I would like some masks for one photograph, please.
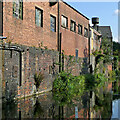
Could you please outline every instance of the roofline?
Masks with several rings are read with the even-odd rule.
[[[100,37],[101,36],[103,35],[100,33],[91,26],[89,27],[92,28],[96,34],[97,33]]]
[[[113,38],[111,27],[111,26],[98,26],[101,27],[109,27],[110,29],[110,31]]]
[[[110,27],[110,25],[101,26],[101,25],[98,27]]]
[[[90,19],[81,13],[73,7],[63,0],[61,0],[62,2],[71,8],[84,17],[88,20],[90,20]]]

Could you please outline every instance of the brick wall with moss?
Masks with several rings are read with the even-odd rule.
[[[41,82],[37,92],[40,92],[53,89],[52,88],[52,84],[55,78],[59,71],[59,54],[58,52],[54,50],[50,50],[46,48],[45,49],[33,47],[31,47],[15,44],[10,44],[10,46],[6,44],[3,48],[2,53],[3,58],[2,63],[2,75],[3,81],[2,79],[3,91],[3,97],[5,97],[7,99],[17,97],[25,97],[29,95],[31,95],[36,91],[35,74],[39,74],[40,72],[43,76],[43,78],[42,82]],[[87,73],[88,71],[88,59],[86,58],[79,58],[77,59],[73,56],[65,56],[64,59],[64,69],[68,72],[70,72],[75,75],[78,75],[82,73]]]
[[[49,89],[52,89],[52,83],[54,79],[54,78],[58,72],[58,65],[54,64],[58,62],[58,52],[53,50],[43,49],[40,48],[30,47],[19,45],[11,45],[11,48],[18,47],[22,49],[24,51],[22,52],[14,50],[8,50],[4,49],[3,52],[4,57],[3,58],[3,65],[2,69],[3,75],[3,97],[5,97],[8,99],[11,97],[22,97],[28,95],[33,94],[34,90],[34,83],[35,85],[34,77],[35,73],[39,73],[40,72],[43,74],[44,78],[39,87],[39,92],[42,91]]]

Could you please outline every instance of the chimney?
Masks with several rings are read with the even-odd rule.
[[[93,17],[92,20],[93,28],[98,31],[99,18],[97,17]]]
[[[51,7],[55,5],[58,1],[59,0],[49,0],[49,3]]]

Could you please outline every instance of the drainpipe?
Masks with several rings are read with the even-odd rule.
[[[58,26],[57,34],[58,42],[58,49],[57,47],[58,51],[60,50],[59,43],[59,31],[60,33],[59,28],[59,0],[57,0],[58,4],[58,11],[57,9],[58,13],[58,20],[57,18],[58,24],[57,22]]]
[[[90,49],[91,51],[90,40],[91,35],[90,32],[90,24],[88,24],[88,52],[89,50],[88,54],[89,60],[88,65],[89,63],[88,72],[92,74],[92,67],[90,59],[91,60],[90,58],[91,56],[91,52]]]
[[[20,50],[19,55],[19,75],[20,73],[19,78],[19,86],[23,85],[22,84],[22,52]]]
[[[60,5],[59,0],[57,0],[58,4],[58,20],[57,18],[58,24],[58,28],[57,32],[58,44],[59,58],[59,72],[61,72],[61,39],[60,26]]]
[[[91,51],[90,46],[91,48],[90,43],[90,24],[88,24],[88,30],[89,30],[88,34],[89,32],[88,37],[88,44],[89,50],[88,48],[89,52],[89,67],[90,65],[90,49]]]

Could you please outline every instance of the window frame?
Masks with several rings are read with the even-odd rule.
[[[84,28],[84,37],[87,37],[88,39],[88,30],[85,26]],[[87,35],[85,34],[85,30],[87,30]]]
[[[39,27],[43,27],[43,10],[37,7],[35,7],[35,25]],[[39,25],[37,25],[36,20],[36,10],[39,10],[41,13],[41,24]]]
[[[78,24],[78,34],[81,35],[83,34],[83,26],[80,24]],[[79,32],[79,25],[81,28],[81,32]]]
[[[50,14],[50,31],[52,32],[56,32],[56,17],[54,15]],[[52,31],[51,26],[51,17],[54,18],[55,22],[54,29],[54,31]]]
[[[70,31],[75,32],[76,32],[76,22],[74,20],[70,20]],[[74,30],[72,30],[71,25],[71,23],[74,23]]]
[[[23,20],[23,0],[18,0],[18,1],[18,5],[16,0],[15,0],[13,2],[13,8],[12,6],[13,10],[13,15],[15,18]],[[17,12],[16,10],[17,8]]]
[[[61,15],[61,26],[64,28],[68,29],[68,17],[67,17],[63,15]],[[62,18],[63,16],[66,20],[66,25],[65,27],[62,23]]]

